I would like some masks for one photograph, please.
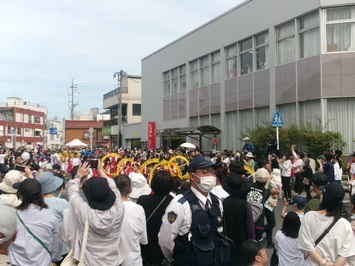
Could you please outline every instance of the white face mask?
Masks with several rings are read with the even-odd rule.
[[[199,184],[195,182],[195,183],[200,190],[205,193],[207,193],[209,192],[215,187],[216,183],[216,177],[212,176],[208,176],[200,177],[196,175],[194,175],[200,179],[200,184]]]

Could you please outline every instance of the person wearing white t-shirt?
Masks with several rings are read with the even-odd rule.
[[[333,182],[325,186],[322,191],[321,199],[321,203],[318,211],[310,211],[306,213],[303,219],[299,233],[299,242],[298,247],[304,250],[305,254],[309,256],[304,261],[304,266],[327,265],[355,265],[355,240],[350,223],[345,218],[338,218],[342,215],[340,211],[343,204],[345,193],[343,186],[337,183]],[[316,246],[314,245],[319,236],[328,229],[330,225],[335,219],[337,219],[334,225]]]
[[[287,266],[291,265],[296,266],[303,266],[304,260],[303,252],[298,246],[298,235],[301,222],[298,214],[292,211],[285,216],[283,221],[282,228],[276,234],[274,239],[275,249],[277,250],[277,254],[279,259],[279,266]]]
[[[304,211],[307,201],[307,200],[305,197],[297,195],[296,194],[290,202],[288,202],[285,198],[283,199],[284,203],[283,210],[282,208],[281,214],[281,218],[286,218],[284,217],[288,214],[286,211],[287,205],[288,207],[290,203],[291,204],[293,208],[295,213],[299,216],[301,222],[302,222],[304,215]]]
[[[75,151],[74,156],[75,157],[71,158],[72,162],[72,166],[75,167],[75,166],[79,166],[81,162],[81,160],[77,152],[76,153]]]
[[[115,183],[121,194],[122,200],[124,204],[125,208],[125,214],[123,220],[121,229],[122,233],[121,238],[122,243],[128,246],[131,250],[121,264],[123,266],[141,266],[143,263],[141,255],[141,250],[140,245],[148,245],[148,240],[146,226],[146,219],[144,210],[142,206],[135,203],[131,201],[129,201],[128,197],[132,190],[131,187],[131,182],[130,178],[126,175],[120,175],[114,178]]]

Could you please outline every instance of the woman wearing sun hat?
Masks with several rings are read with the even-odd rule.
[[[124,208],[120,193],[114,181],[105,174],[101,164],[98,164],[98,172],[101,177],[93,177],[84,182],[90,170],[88,163],[84,163],[79,166],[77,173],[74,178],[68,182],[67,187],[70,208],[72,208],[76,215],[78,225],[78,229],[75,236],[74,251],[74,259],[79,260],[80,256],[81,245],[83,238],[86,220],[88,220],[89,228],[84,260],[84,265],[88,266],[113,265],[119,265],[125,257],[125,253],[119,249],[124,245],[120,245],[120,230],[122,223],[124,212]],[[79,193],[79,187],[83,181],[82,189],[86,197],[87,201],[82,198]]]
[[[23,177],[20,171],[13,170],[9,170],[11,171],[7,172],[4,178],[2,183],[0,183],[0,189],[3,193],[0,195],[0,199],[6,201],[10,204],[15,207],[19,206],[21,204],[21,200],[17,197],[17,189],[13,188],[13,185],[18,182],[21,182],[26,177]]]
[[[56,176],[51,172],[44,172],[39,175],[37,179],[41,185],[43,197],[44,197],[44,201],[48,206],[48,207],[54,214],[57,219],[59,226],[62,231],[62,223],[63,219],[64,211],[68,206],[67,200],[57,197],[58,193],[60,189],[63,184],[64,180]],[[63,259],[67,253],[68,254],[70,250],[68,246],[62,241],[58,244],[60,245],[60,249]]]

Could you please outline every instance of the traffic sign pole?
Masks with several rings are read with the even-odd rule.
[[[276,132],[277,146],[277,150],[279,150],[279,127],[276,127]]]
[[[277,150],[279,150],[279,127],[284,127],[284,122],[282,117],[278,110],[277,110],[274,115],[271,121],[271,125],[272,127],[276,127],[276,134],[277,146]]]

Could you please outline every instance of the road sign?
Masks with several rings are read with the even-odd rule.
[[[216,138],[212,138],[211,142],[212,140],[212,144],[216,145],[218,143],[218,139]]]
[[[280,113],[278,112],[280,111],[276,111],[272,119],[271,124],[272,127],[282,127],[280,128],[284,127],[284,122],[282,117]]]
[[[49,134],[52,135],[56,135],[57,133],[57,128],[50,128],[49,130]]]

